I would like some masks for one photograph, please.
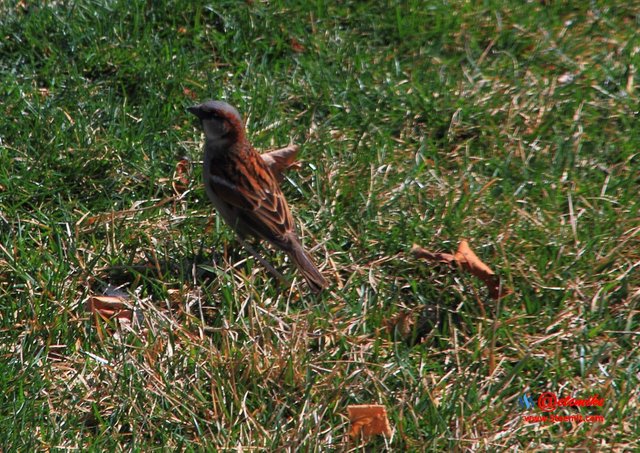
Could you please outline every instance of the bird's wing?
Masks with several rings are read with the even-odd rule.
[[[264,162],[256,154],[257,159],[227,159],[223,162],[211,162],[207,183],[214,194],[222,201],[238,209],[243,222],[258,236],[276,243],[281,242],[290,232],[294,231],[294,224],[286,201],[276,180]]]

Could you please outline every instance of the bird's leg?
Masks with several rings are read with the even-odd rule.
[[[254,249],[251,245],[238,235],[238,239],[245,249],[251,253],[254,257],[256,259],[273,275],[282,283],[285,284],[289,283],[285,277],[279,272]]]
[[[198,264],[202,261],[204,247],[205,239],[208,235],[213,225],[214,219],[211,215],[205,228],[205,234],[202,235],[200,239],[200,245],[197,253],[192,264],[191,271],[192,276],[194,285],[197,280],[197,268]]]

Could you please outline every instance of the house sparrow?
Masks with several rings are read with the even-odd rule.
[[[329,284],[317,268],[299,240],[291,213],[274,173],[248,141],[244,125],[240,115],[234,107],[222,101],[208,101],[187,109],[199,119],[205,134],[203,178],[207,195],[226,223],[237,233],[241,240],[248,236],[265,240],[287,253],[300,271],[313,292],[319,292]]]

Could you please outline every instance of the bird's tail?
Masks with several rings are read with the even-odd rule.
[[[328,282],[323,276],[317,268],[312,259],[300,243],[296,243],[290,252],[290,256],[299,270],[302,274],[312,291],[317,294],[318,293],[328,286]]]

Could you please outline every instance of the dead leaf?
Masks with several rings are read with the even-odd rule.
[[[438,253],[430,252],[414,244],[412,248],[412,252],[417,258],[421,258],[433,262],[438,262],[452,265],[456,264],[461,268],[482,280],[488,288],[490,296],[494,299],[498,299],[510,294],[514,291],[501,285],[500,277],[484,263],[477,256],[469,247],[468,241],[462,240],[459,245],[458,249],[454,255],[446,253]]]
[[[290,169],[294,169],[297,170],[301,168],[300,163],[296,160],[299,150],[299,146],[292,144],[286,147],[261,154],[262,159],[269,167],[276,178],[281,181],[283,177],[282,173]]]
[[[48,353],[47,355],[49,360],[56,361],[61,361],[65,359],[64,353],[67,348],[67,344],[56,344],[54,345],[50,345],[48,349]]]
[[[633,93],[635,89],[634,82],[636,73],[636,69],[634,65],[630,65],[627,67],[627,71],[628,75],[627,78],[626,91],[629,95],[633,94]]]
[[[191,172],[191,162],[187,159],[182,159],[176,163],[176,165],[173,176],[172,181],[172,186],[176,194],[180,195],[186,191],[189,185]]]
[[[351,427],[349,434],[352,439],[356,439],[360,435],[366,438],[373,435],[382,434],[390,437],[392,435],[385,407],[382,405],[351,405],[347,407],[348,415],[351,423]]]
[[[185,87],[184,89],[183,87],[183,94],[193,100],[197,99],[198,96],[197,93],[190,89]]]
[[[433,309],[430,307],[419,306],[409,310],[404,310],[385,320],[384,324],[387,334],[391,336],[394,341],[404,341],[410,347],[420,344],[431,334],[436,321],[433,319],[437,316],[437,308]]]
[[[300,41],[293,37],[291,37],[290,40],[290,45],[293,52],[298,53],[302,53],[305,51],[305,47],[300,43]]]
[[[16,11],[20,12],[19,9],[22,12],[28,12],[29,8],[29,3],[23,0],[21,0],[16,4],[15,9]]]
[[[396,331],[401,338],[408,338],[411,334],[412,331],[415,324],[415,319],[411,311],[402,311],[391,318],[385,321],[385,326],[388,334],[393,335]]]
[[[85,306],[86,311],[90,312],[104,320],[121,319],[131,321],[133,317],[133,310],[130,309],[124,298],[112,296],[90,296]]]
[[[558,81],[559,83],[564,85],[565,84],[571,83],[574,79],[576,77],[572,74],[567,72],[563,74],[558,77]]]
[[[452,264],[455,260],[454,255],[446,253],[432,252],[427,251],[426,249],[422,248],[416,244],[414,244],[411,251],[417,258],[421,258],[431,262],[435,262],[447,264]]]

